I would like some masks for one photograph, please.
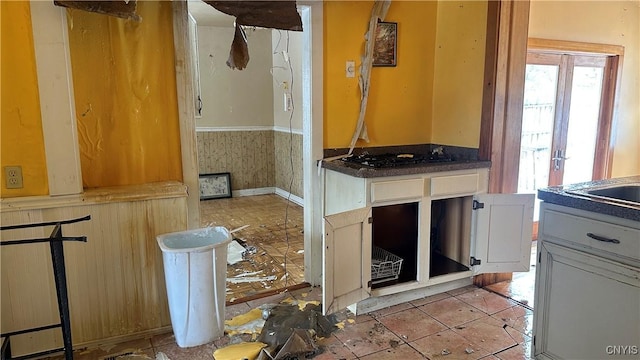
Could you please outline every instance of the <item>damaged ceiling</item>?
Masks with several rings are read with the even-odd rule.
[[[247,66],[249,59],[247,39],[242,26],[251,26],[293,31],[302,31],[302,21],[297,9],[295,0],[275,1],[228,1],[202,1],[205,3],[224,13],[235,17],[235,31],[231,46],[229,58],[226,63],[230,68],[242,70]],[[75,9],[103,14],[136,21],[144,20],[136,13],[136,0],[114,1],[80,1],[54,0],[54,5]]]
[[[302,21],[297,11],[295,0],[285,1],[204,1],[204,2],[222,12],[236,17],[236,24],[244,26],[255,26],[260,27],[294,31],[302,31]]]
[[[137,21],[141,21],[141,17],[136,14],[136,6],[137,4],[135,0],[131,1],[74,1],[54,0],[54,4],[58,6],[64,7],[113,16],[126,19],[131,19]]]

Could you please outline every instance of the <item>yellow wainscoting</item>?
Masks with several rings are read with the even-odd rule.
[[[77,196],[3,199],[0,203],[2,226],[71,219],[91,215],[91,221],[62,225],[63,236],[87,236],[87,242],[65,242],[64,246],[73,343],[74,347],[110,338],[120,338],[164,328],[170,325],[161,252],[156,241],[156,235],[185,230],[187,226],[186,187],[177,181],[133,186],[96,189]],[[56,298],[48,243],[1,247],[1,280],[2,332],[15,331],[59,322]],[[12,351],[14,356],[63,346],[59,329],[12,338]],[[53,226],[41,228],[1,231],[2,241],[48,237]]]

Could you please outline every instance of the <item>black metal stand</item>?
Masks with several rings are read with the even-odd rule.
[[[48,242],[50,246],[52,263],[60,318],[60,323],[34,328],[0,334],[4,339],[1,349],[1,360],[10,359],[28,359],[43,356],[62,351],[64,351],[66,360],[73,360],[73,355],[69,309],[66,279],[66,275],[63,246],[63,241],[76,241],[87,242],[86,236],[76,237],[63,237],[61,226],[67,224],[90,220],[90,216],[86,216],[81,218],[63,221],[9,226],[0,227],[0,230],[5,230],[26,228],[55,225],[51,234],[48,238],[36,239],[14,240],[0,242],[0,245],[4,246]],[[62,331],[63,341],[63,347],[17,357],[12,357],[10,340],[11,336],[56,328],[60,327]]]

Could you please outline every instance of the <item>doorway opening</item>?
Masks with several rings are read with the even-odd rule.
[[[228,266],[227,302],[257,297],[261,294],[292,287],[305,281],[304,246],[306,238],[304,221],[307,215],[305,194],[309,179],[302,164],[312,161],[306,148],[311,136],[310,82],[311,76],[310,6],[300,6],[299,11],[303,21],[304,32],[289,32],[275,29],[245,28],[247,35],[251,58],[247,68],[241,71],[229,69],[225,64],[233,35],[233,19],[200,1],[188,1],[192,32],[192,58],[199,60],[191,67],[199,73],[193,75],[199,167],[199,174],[226,172],[231,174],[232,198],[200,201],[200,226],[220,225],[234,231],[235,255],[241,257],[239,261]]]
[[[569,51],[551,51],[529,50],[527,56],[518,178],[518,193],[535,193],[539,188],[590,181],[605,178],[609,172],[609,146],[613,109],[613,102],[618,56],[604,53],[573,53]],[[536,199],[534,214],[534,239],[537,238],[537,225],[540,201]]]

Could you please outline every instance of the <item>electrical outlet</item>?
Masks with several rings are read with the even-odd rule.
[[[23,188],[23,183],[22,170],[21,166],[7,166],[3,168],[5,169],[6,187],[8,189],[18,189]]]

